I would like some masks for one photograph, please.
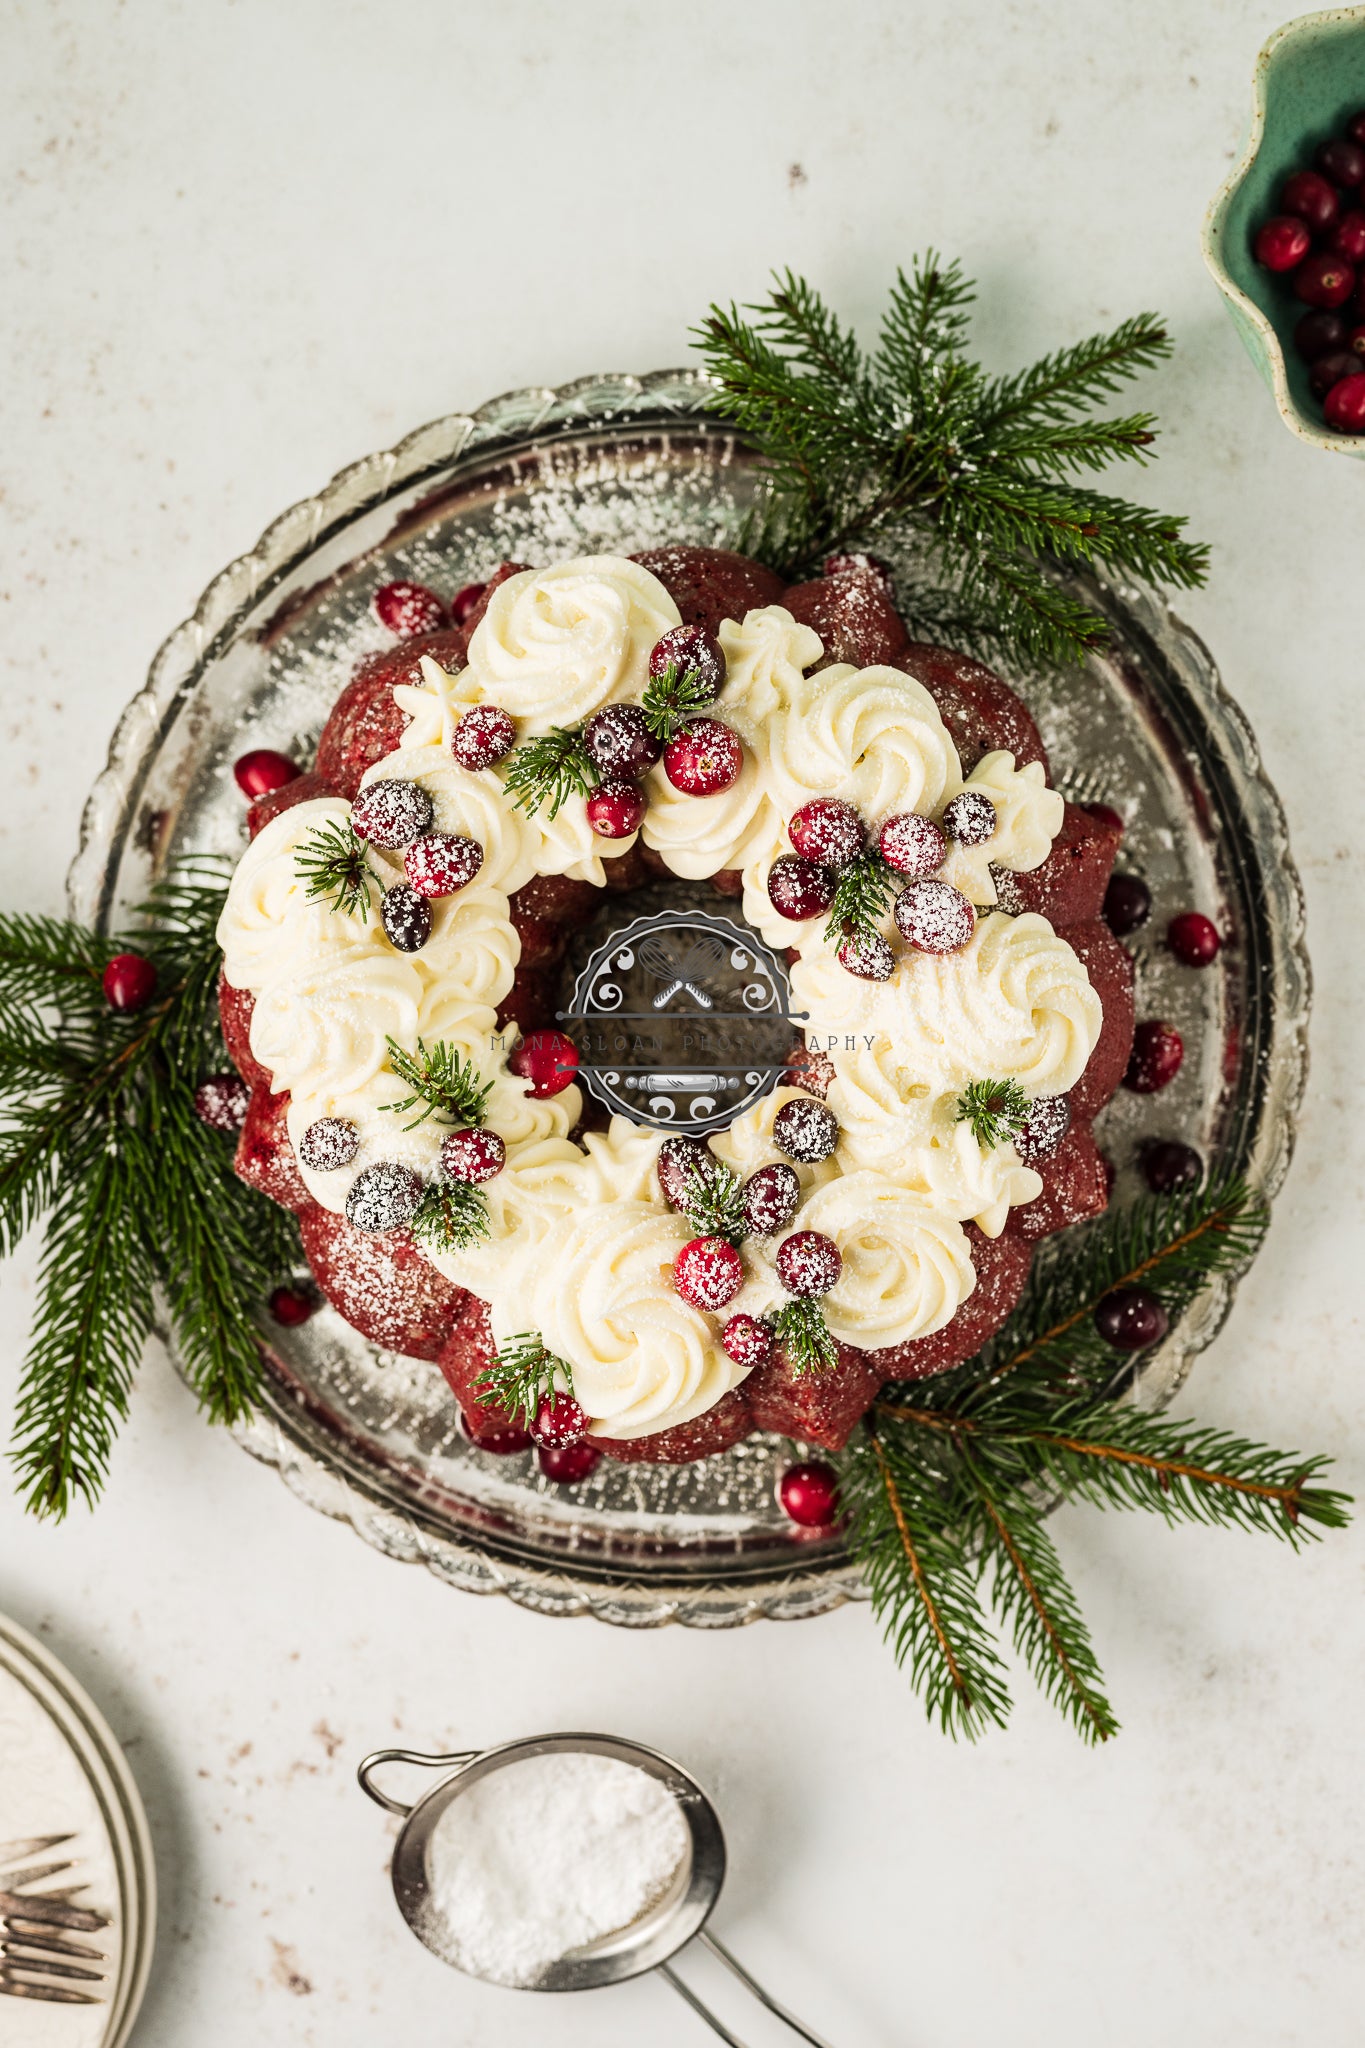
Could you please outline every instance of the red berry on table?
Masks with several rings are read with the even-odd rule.
[[[1156,1093],[1168,1086],[1179,1072],[1184,1056],[1183,1039],[1173,1025],[1161,1020],[1149,1020],[1137,1025],[1130,1060],[1123,1079],[1124,1085],[1132,1091],[1142,1094]]]
[[[882,826],[878,836],[878,849],[887,864],[909,879],[923,879],[933,874],[942,864],[947,854],[947,841],[944,833],[933,820],[916,813],[893,814]]]
[[[857,978],[872,981],[884,981],[890,978],[895,968],[895,956],[890,945],[878,932],[859,932],[846,937],[837,948],[837,958],[845,970]]]
[[[838,1143],[839,1127],[835,1114],[824,1104],[812,1098],[800,1097],[788,1102],[778,1111],[773,1123],[773,1141],[790,1158],[802,1164],[816,1164],[833,1155]]]
[[[397,951],[414,953],[420,950],[430,936],[432,924],[430,903],[407,883],[396,884],[385,892],[381,906],[381,920],[386,936]]]
[[[297,764],[281,753],[268,749],[257,749],[244,754],[234,764],[233,775],[243,794],[252,800],[281,788],[298,779],[302,771]]]
[[[837,577],[861,573],[873,575],[881,584],[887,596],[894,599],[894,581],[891,566],[882,557],[866,552],[846,552],[829,555],[823,564],[826,577]]]
[[[1293,172],[1286,181],[1280,195],[1280,213],[1302,219],[1312,231],[1320,233],[1332,226],[1340,211],[1340,197],[1336,187],[1318,172],[1311,170]]]
[[[1351,138],[1335,138],[1319,148],[1316,159],[1319,170],[1338,187],[1350,189],[1360,186],[1365,179],[1365,148]]]
[[[1192,911],[1179,914],[1167,926],[1167,943],[1170,950],[1182,964],[1192,967],[1205,967],[1212,963],[1221,948],[1221,937],[1213,921],[1201,913]]]
[[[792,1234],[778,1247],[775,1263],[779,1279],[788,1292],[797,1297],[814,1297],[826,1295],[837,1284],[842,1272],[842,1258],[838,1248],[830,1238],[816,1231],[804,1230]]]
[[[157,969],[149,959],[132,952],[116,954],[106,966],[102,978],[103,993],[110,1006],[117,1011],[131,1013],[142,1010],[151,1001],[157,986]]]
[[[1365,432],[1365,378],[1352,376],[1342,379],[1329,390],[1324,401],[1324,413],[1328,424],[1340,431],[1355,434]]]
[[[967,789],[963,791],[945,807],[942,817],[943,829],[949,839],[967,845],[982,844],[996,832],[998,821],[995,805],[983,791]]]
[[[540,1445],[537,1451],[537,1462],[542,1473],[548,1478],[560,1484],[575,1484],[588,1477],[601,1462],[603,1454],[585,1437],[564,1446]]]
[[[1017,1153],[1024,1163],[1033,1166],[1052,1157],[1058,1150],[1069,1131],[1073,1119],[1069,1095],[1064,1094],[1039,1096],[1033,1099],[1025,1125],[1014,1141]]]
[[[461,587],[455,594],[451,601],[450,610],[453,621],[456,626],[464,625],[482,597],[488,585],[483,582],[475,582]]]
[[[560,1093],[573,1082],[579,1063],[578,1051],[572,1040],[564,1034],[551,1030],[534,1031],[516,1046],[508,1061],[510,1072],[531,1082],[530,1093],[533,1098],[544,1099]]]
[[[774,861],[768,875],[767,891],[774,908],[781,916],[792,921],[803,921],[829,910],[838,883],[834,870],[825,864],[795,855],[781,855]]]
[[[1294,292],[1304,302],[1314,307],[1332,309],[1343,304],[1351,297],[1356,281],[1353,268],[1345,259],[1326,251],[1309,254],[1295,271],[1292,280]]]
[[[429,794],[417,783],[399,778],[384,778],[370,783],[361,789],[352,807],[352,826],[361,838],[380,847],[392,850],[406,846],[429,829],[434,809]]]
[[[969,900],[950,884],[931,879],[914,882],[900,892],[893,905],[893,917],[902,936],[918,950],[934,954],[948,954],[962,949],[971,940],[975,927],[975,913]]]
[[[268,1308],[274,1320],[283,1327],[299,1327],[312,1317],[318,1304],[316,1298],[302,1290],[280,1285],[268,1298]]]
[[[246,1118],[250,1100],[250,1091],[245,1082],[235,1073],[223,1073],[206,1078],[194,1091],[194,1113],[206,1127],[221,1133],[231,1133],[240,1129]]]
[[[1311,363],[1321,356],[1339,351],[1348,345],[1348,331],[1345,319],[1338,313],[1328,310],[1309,311],[1301,316],[1294,329],[1295,349],[1304,360]]]
[[[478,841],[463,835],[435,831],[424,835],[407,847],[404,854],[404,867],[410,885],[419,895],[430,898],[441,898],[455,894],[473,880],[483,864],[484,852]]]
[[[1117,874],[1112,876],[1106,888],[1102,911],[1103,919],[1114,936],[1122,938],[1131,934],[1145,923],[1150,913],[1151,893],[1147,884],[1139,875]]]
[[[699,1170],[704,1170],[712,1158],[707,1147],[695,1139],[680,1134],[666,1138],[660,1148],[656,1168],[659,1184],[666,1201],[675,1209],[683,1208],[695,1185],[695,1178]]]
[[[438,630],[447,623],[446,605],[434,591],[416,582],[399,580],[380,587],[374,594],[373,605],[378,618],[389,630],[402,638],[408,638]]]
[[[861,819],[851,805],[839,799],[816,799],[798,808],[788,823],[788,835],[797,855],[837,870],[849,864],[863,849],[865,834]]]
[[[644,817],[647,806],[645,797],[632,782],[617,780],[609,780],[601,783],[587,799],[585,808],[588,822],[596,835],[612,840],[623,839],[637,831]]]
[[[1328,237],[1328,247],[1332,252],[1345,258],[1353,264],[1358,264],[1365,259],[1365,213],[1357,207],[1342,215]]]
[[[752,1370],[766,1363],[771,1354],[773,1346],[773,1334],[768,1324],[742,1313],[728,1318],[721,1332],[721,1345],[731,1359],[742,1367]]]
[[[693,1307],[708,1312],[717,1311],[734,1298],[744,1284],[744,1268],[740,1253],[725,1239],[715,1235],[691,1240],[681,1248],[674,1262],[674,1284],[679,1295]]]
[[[1169,1327],[1169,1317],[1159,1297],[1144,1287],[1129,1287],[1116,1290],[1102,1298],[1095,1309],[1094,1320],[1100,1335],[1117,1349],[1132,1352],[1147,1348],[1164,1337]]]
[[[745,1224],[750,1234],[762,1236],[772,1235],[791,1221],[800,1202],[800,1181],[793,1168],[780,1162],[756,1170],[743,1185],[742,1199]]]
[[[715,719],[702,718],[694,721],[673,739],[664,750],[663,763],[666,777],[681,794],[697,796],[711,796],[729,788],[739,777],[743,764],[743,748],[737,735],[730,727]]]
[[[302,1134],[298,1150],[301,1163],[310,1170],[321,1173],[335,1171],[349,1165],[358,1152],[360,1140],[358,1128],[350,1120],[338,1117],[325,1117],[312,1122]]]
[[[1173,1193],[1199,1184],[1203,1177],[1204,1168],[1201,1156],[1194,1148],[1180,1141],[1167,1140],[1150,1142],[1142,1146],[1140,1153],[1141,1167],[1149,1188],[1156,1193]]]
[[[789,1467],[777,1482],[778,1504],[791,1520],[804,1527],[824,1528],[834,1524],[839,1514],[838,1476],[833,1467],[823,1461],[813,1461]]]
[[[665,681],[671,669],[680,680],[684,675],[694,675],[707,698],[714,699],[723,687],[726,675],[726,662],[718,641],[702,627],[683,625],[666,632],[651,650],[648,664],[650,676],[657,681]]]
[[[345,1201],[345,1217],[355,1228],[374,1233],[384,1233],[402,1228],[410,1221],[422,1197],[424,1181],[413,1169],[396,1162],[379,1162],[363,1170],[352,1183]]]
[[[510,714],[492,703],[472,707],[462,715],[452,734],[450,745],[452,756],[462,766],[472,771],[486,769],[504,758],[516,742],[516,725]]]
[[[506,1147],[502,1138],[496,1133],[480,1128],[464,1128],[452,1132],[444,1138],[440,1151],[440,1164],[447,1177],[453,1181],[478,1185],[490,1181],[502,1171],[506,1161]]]
[[[1315,396],[1322,400],[1342,378],[1360,374],[1365,368],[1365,359],[1348,348],[1324,355],[1316,359],[1309,368],[1309,385]]]
[[[662,750],[660,742],[648,725],[643,710],[638,705],[617,703],[605,706],[590,717],[583,729],[583,744],[600,776],[608,780],[630,780],[641,775],[658,761]]]
[[[1081,806],[1087,813],[1109,829],[1117,832],[1121,835],[1126,829],[1125,821],[1119,812],[1107,803],[1093,802]]]
[[[1273,273],[1285,273],[1295,270],[1309,255],[1312,245],[1311,232],[1302,220],[1288,215],[1274,216],[1257,230],[1253,243],[1253,253],[1258,262]]]
[[[565,1447],[582,1439],[587,1429],[587,1416],[576,1399],[566,1391],[559,1391],[542,1399],[530,1429],[531,1436],[538,1445],[553,1448]]]

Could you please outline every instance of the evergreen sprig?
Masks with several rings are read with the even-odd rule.
[[[508,1339],[475,1384],[483,1406],[497,1406],[529,1427],[535,1420],[542,1402],[552,1399],[558,1393],[574,1394],[572,1370],[568,1362],[548,1351],[539,1332],[523,1332]]]
[[[669,663],[660,677],[651,676],[642,701],[641,709],[649,730],[662,745],[667,745],[695,718],[706,713],[714,701],[714,690],[696,667],[681,669],[677,663]]]
[[[552,727],[549,732],[519,745],[510,756],[504,787],[513,799],[513,807],[531,814],[548,804],[551,820],[574,794],[590,795],[598,782],[597,771],[583,742],[581,727]]]
[[[386,1038],[389,1065],[399,1080],[407,1084],[413,1093],[383,1106],[392,1113],[402,1114],[421,1105],[420,1112],[403,1128],[412,1130],[435,1114],[452,1125],[477,1127],[482,1124],[493,1082],[483,1080],[471,1059],[466,1059],[454,1044],[440,1040],[429,1048],[420,1036],[411,1054],[391,1037]]]
[[[1159,584],[1191,589],[1206,580],[1208,550],[1184,538],[1185,521],[1099,492],[1075,479],[1121,460],[1148,461],[1157,423],[1146,411],[1096,419],[1091,409],[1171,352],[1162,321],[1144,313],[1007,377],[992,377],[966,355],[968,312],[976,293],[959,268],[929,252],[897,275],[875,348],[867,353],[806,282],[789,271],[777,275],[767,300],[742,308],[713,306],[695,334],[725,412],[756,445],[766,470],[764,493],[743,544],[792,580],[819,573],[826,554],[890,543],[907,561],[898,604],[913,631],[1029,663],[1074,660],[1108,635],[1105,619],[1062,589],[1045,564],[1136,572]]]
[[[712,1155],[695,1162],[688,1171],[679,1198],[682,1210],[699,1235],[721,1237],[737,1248],[748,1234],[741,1180],[727,1163]]]
[[[447,1253],[462,1250],[489,1236],[490,1226],[487,1198],[479,1186],[466,1182],[437,1180],[428,1183],[408,1227],[418,1242],[435,1251]]]
[[[370,885],[379,881],[369,864],[367,844],[357,833],[349,819],[332,818],[310,828],[295,848],[294,873],[304,884],[308,900],[327,900],[331,911],[356,916],[367,925],[371,904]]]
[[[825,931],[826,942],[841,943],[847,937],[877,936],[902,879],[875,848],[866,848],[839,871],[834,895],[830,904]]]
[[[1030,1100],[1017,1082],[1011,1079],[1003,1082],[983,1080],[970,1083],[957,1099],[955,1121],[969,1123],[978,1145],[989,1150],[1017,1138],[1027,1125],[1031,1111]]]
[[[829,1330],[820,1300],[809,1297],[794,1297],[765,1316],[792,1369],[800,1375],[831,1369],[838,1363],[837,1345]]]

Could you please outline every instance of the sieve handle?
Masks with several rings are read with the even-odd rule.
[[[358,1766],[357,1777],[361,1789],[378,1805],[394,1815],[406,1818],[412,1810],[411,1805],[400,1802],[381,1790],[374,1781],[374,1772],[382,1766],[398,1762],[425,1768],[446,1768],[464,1766],[476,1760],[483,1753],[478,1750],[441,1755],[424,1754],[404,1749],[380,1749],[366,1756]]]
[[[711,1953],[743,1984],[750,1994],[812,2048],[829,2048],[829,2044],[809,2028],[754,1979],[739,1961],[715,1936],[703,1928],[695,1939]],[[658,1972],[724,2043],[730,2048],[746,2048],[744,2044],[665,1962],[656,1967]]]

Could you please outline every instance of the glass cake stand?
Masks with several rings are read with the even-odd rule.
[[[243,807],[230,765],[248,747],[276,747],[306,762],[332,702],[360,655],[393,644],[369,609],[375,586],[405,576],[451,591],[512,558],[540,563],[587,552],[627,553],[671,540],[731,544],[753,493],[754,461],[732,430],[707,413],[712,390],[697,372],[668,371],[508,393],[472,414],[447,417],[343,471],[316,497],[294,507],[210,584],[192,618],[171,634],[122,720],[88,804],[68,887],[73,916],[103,927],[120,923],[170,861],[193,850],[237,855],[244,843]],[[584,1485],[564,1490],[542,1479],[531,1457],[493,1458],[468,1444],[438,1368],[376,1351],[328,1308],[296,1332],[263,1323],[269,1353],[262,1407],[238,1439],[302,1497],[395,1559],[421,1562],[448,1583],[554,1614],[592,1613],[615,1624],[717,1627],[821,1613],[862,1592],[837,1533],[799,1530],[776,1507],[773,1484],[792,1447],[761,1435],[695,1466],[602,1465]],[[1121,860],[1152,884],[1153,917],[1136,939],[1139,1014],[1174,1020],[1188,1048],[1178,1081],[1156,1098],[1121,1092],[1099,1121],[1098,1137],[1118,1168],[1117,1201],[1136,1192],[1135,1147],[1144,1136],[1181,1136],[1274,1194],[1287,1168],[1305,1069],[1309,988],[1301,898],[1279,802],[1262,774],[1253,737],[1200,641],[1145,590],[1085,584],[1081,593],[1113,620],[1113,642],[1081,671],[1017,678],[1039,721],[1061,786],[1075,800],[1113,800],[1130,821]],[[1143,1366],[1138,1397],[1155,1405],[1169,1398],[1228,1313],[1233,1282],[1212,1283]],[[1186,906],[1208,911],[1231,937],[1211,969],[1178,969],[1158,943],[1168,917]]]

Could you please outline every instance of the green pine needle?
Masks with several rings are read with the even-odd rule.
[[[832,1369],[838,1362],[837,1344],[829,1330],[820,1301],[809,1297],[795,1297],[765,1317],[793,1370],[802,1375]]]
[[[589,796],[598,783],[597,771],[582,741],[582,727],[566,728],[552,727],[550,731],[517,747],[510,757],[504,786],[515,808],[532,814],[548,803],[551,820],[574,794]]]
[[[745,1217],[742,1182],[727,1163],[713,1157],[693,1163],[688,1173],[680,1197],[680,1206],[699,1236],[719,1236],[737,1248],[748,1233]]]
[[[475,1385],[483,1406],[500,1408],[529,1428],[536,1418],[542,1402],[553,1398],[558,1393],[574,1394],[572,1371],[568,1362],[547,1350],[539,1333],[527,1332],[512,1336],[496,1354]]]
[[[483,1081],[476,1066],[451,1043],[439,1041],[431,1048],[419,1037],[413,1054],[386,1036],[389,1064],[396,1076],[414,1091],[406,1097],[383,1106],[397,1115],[422,1105],[419,1113],[403,1128],[412,1130],[434,1115],[455,1126],[481,1126],[493,1083]]]
[[[825,932],[827,943],[842,943],[846,937],[866,937],[879,935],[881,925],[903,880],[875,848],[867,848],[839,871],[834,895],[829,908]]]
[[[983,1080],[970,1083],[957,1100],[955,1121],[969,1123],[978,1145],[986,1149],[993,1149],[1020,1136],[1028,1122],[1032,1106],[1030,1100],[1018,1083],[1012,1079],[1002,1082]]]
[[[295,875],[305,884],[308,900],[326,900],[332,911],[357,916],[366,924],[371,906],[371,884],[378,880],[369,866],[367,843],[359,837],[349,819],[329,819],[311,828],[295,849]]]
[[[676,663],[669,663],[661,677],[650,677],[641,706],[648,729],[663,746],[669,744],[692,719],[707,712],[714,701],[714,691],[697,668],[681,670]]]
[[[490,1235],[490,1226],[487,1199],[481,1188],[471,1183],[442,1180],[428,1184],[409,1225],[410,1232],[419,1242],[433,1251],[447,1253],[463,1250]]]

